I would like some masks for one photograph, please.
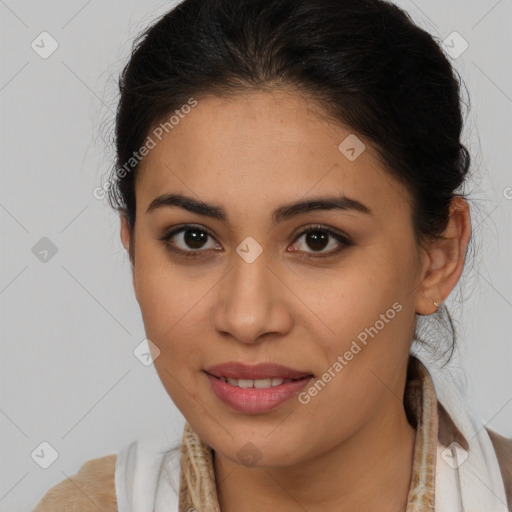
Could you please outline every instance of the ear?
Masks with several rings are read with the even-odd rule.
[[[120,229],[120,236],[122,243],[128,254],[130,260],[132,273],[132,277],[133,287],[136,295],[137,294],[134,267],[134,250],[131,229],[126,215],[121,214],[120,219],[121,224]]]
[[[423,276],[419,289],[416,305],[416,313],[423,315],[429,315],[437,311],[438,307],[434,304],[434,300],[440,306],[456,285],[463,271],[465,257],[471,234],[471,226],[469,208],[467,201],[460,197],[456,197],[451,200],[448,224],[441,238],[432,242],[428,251],[424,255],[424,265]]]

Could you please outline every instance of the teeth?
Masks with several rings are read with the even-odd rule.
[[[251,388],[264,389],[272,387],[282,385],[280,384],[291,382],[292,379],[273,378],[259,379],[243,379],[227,378],[221,377],[223,381],[235,386],[242,388]]]

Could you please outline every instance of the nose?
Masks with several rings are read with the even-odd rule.
[[[232,268],[219,284],[215,300],[214,323],[215,329],[225,336],[229,336],[241,343],[248,344],[258,343],[263,339],[282,336],[289,332],[293,323],[287,297],[291,292],[283,283],[277,272],[269,267],[267,262],[263,257],[249,263],[238,257]]]

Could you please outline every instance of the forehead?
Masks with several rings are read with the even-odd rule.
[[[372,210],[407,209],[406,191],[386,170],[370,141],[355,134],[351,129],[329,119],[315,103],[300,94],[288,91],[268,92],[253,92],[228,98],[210,97],[198,98],[196,106],[175,117],[173,127],[149,133],[155,144],[140,164],[136,185],[137,203],[144,211],[155,196],[167,193],[180,192],[217,203],[222,202],[241,212],[270,207],[312,195],[344,194],[372,205]]]

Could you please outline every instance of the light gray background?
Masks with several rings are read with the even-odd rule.
[[[101,139],[111,128],[117,99],[116,80],[122,65],[126,62],[134,36],[157,16],[168,10],[173,3],[153,0],[66,1],[0,0],[2,55],[0,85],[1,125],[1,168],[0,219],[2,230],[0,281],[1,332],[1,393],[0,412],[1,446],[0,511],[31,510],[49,487],[75,473],[85,460],[117,452],[143,432],[154,429],[168,429],[178,442],[184,421],[163,388],[153,367],[143,365],[132,352],[145,337],[139,309],[133,294],[128,260],[120,243],[117,217],[92,192],[107,171],[114,153]],[[512,67],[510,63],[512,0],[438,0],[418,1],[405,0],[398,2],[423,27],[443,40],[455,30],[469,43],[469,48],[453,62],[467,84],[471,101],[465,140],[472,154],[475,179],[470,183],[477,254],[473,271],[464,276],[462,309],[458,303],[458,286],[447,303],[457,315],[460,351],[454,362],[455,371],[467,379],[467,392],[476,410],[491,428],[512,437],[512,278],[509,265],[512,260],[512,163]],[[60,46],[48,59],[42,59],[30,46],[43,30],[49,32]],[[58,459],[47,469],[42,469],[30,455],[45,440],[58,452]],[[44,264],[31,251],[42,237],[48,237],[59,251]]]

